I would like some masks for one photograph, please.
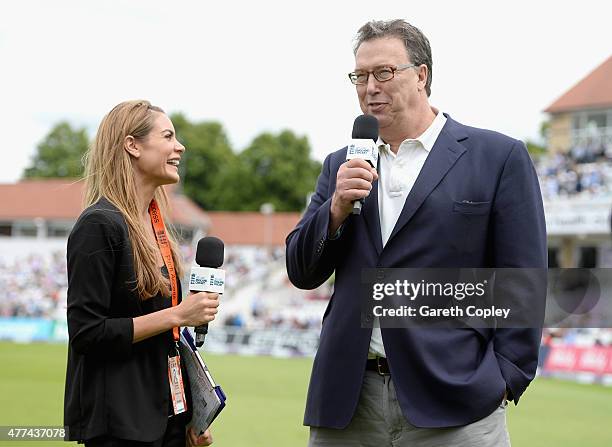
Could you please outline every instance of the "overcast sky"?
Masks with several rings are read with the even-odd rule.
[[[433,56],[432,104],[465,124],[494,129],[521,139],[538,139],[542,110],[612,54],[612,1],[582,0],[578,2],[542,1],[372,1],[198,1],[24,0],[4,2],[0,17],[0,121],[2,128],[0,182],[16,182],[30,161],[37,144],[59,120],[67,120],[76,126],[86,126],[92,137],[102,116],[122,100],[144,98],[170,112],[181,111],[193,120],[218,120],[224,125],[234,149],[243,149],[257,133],[288,128],[309,138],[315,158],[322,160],[326,154],[343,146],[350,136],[353,120],[360,113],[354,91],[346,75],[353,67],[352,43],[356,30],[369,19],[404,18],[421,29],[431,41]]]

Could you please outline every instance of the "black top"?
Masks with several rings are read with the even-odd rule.
[[[171,330],[133,344],[133,318],[171,307],[171,298],[158,295],[145,301],[141,300],[134,289],[136,285],[132,251],[128,235],[128,227],[120,211],[106,199],[102,199],[82,212],[69,237],[67,247],[67,263],[68,279],[67,314],[69,342],[64,411],[64,423],[68,428],[68,440],[86,440],[103,435],[132,440],[150,442],[162,437],[166,428],[169,412],[168,354],[175,350]],[[179,281],[179,300],[181,292]]]

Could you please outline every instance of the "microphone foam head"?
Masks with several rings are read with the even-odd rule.
[[[378,139],[379,133],[379,126],[377,118],[371,115],[364,115],[359,116],[355,119],[352,134],[352,139],[372,139],[375,143]]]
[[[200,239],[198,243],[195,260],[200,267],[218,268],[223,264],[224,258],[224,245],[223,241],[215,237],[210,236]]]

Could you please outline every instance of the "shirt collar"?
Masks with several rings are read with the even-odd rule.
[[[437,115],[430,125],[420,136],[415,139],[405,139],[402,143],[418,141],[424,149],[429,153],[433,147],[445,124],[447,119],[441,111],[438,111]],[[390,153],[390,145],[386,144],[379,136],[376,144],[380,151],[386,152]]]

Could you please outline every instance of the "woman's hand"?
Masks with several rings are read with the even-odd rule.
[[[177,326],[191,326],[196,327],[208,323],[213,320],[218,311],[219,301],[219,295],[215,293],[201,292],[191,294],[184,299],[178,306],[165,309],[152,313],[133,318],[133,343],[152,337]]]
[[[196,436],[194,432],[192,427],[189,427],[187,431],[187,437],[186,435],[187,443],[187,447],[208,446],[212,444],[213,442],[212,434],[210,430],[206,430],[200,437]]]
[[[218,293],[200,292],[192,293],[185,297],[182,301],[176,308],[176,312],[181,326],[197,327],[208,323],[213,320],[218,311],[219,301],[219,297]]]

